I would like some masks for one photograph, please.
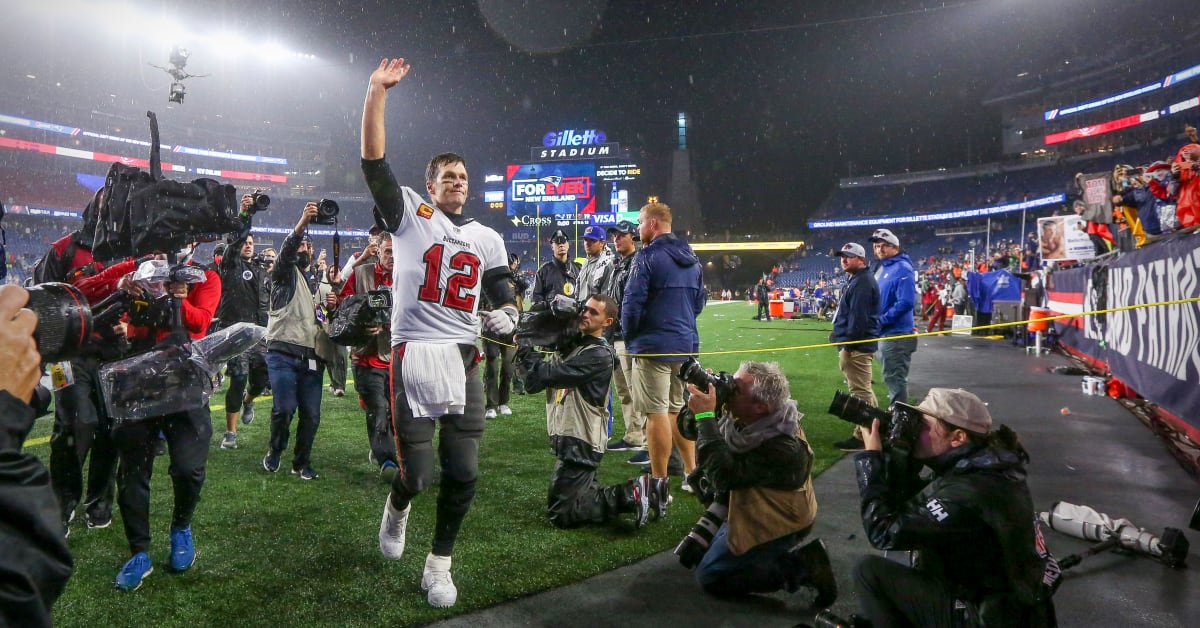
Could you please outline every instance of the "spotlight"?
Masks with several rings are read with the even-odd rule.
[[[171,51],[169,59],[170,64],[180,69],[184,68],[188,62],[189,53],[187,49],[176,46]]]
[[[184,84],[180,82],[173,82],[170,87],[169,96],[168,101],[172,103],[183,104],[186,93]]]

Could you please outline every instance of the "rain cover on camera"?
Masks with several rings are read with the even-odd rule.
[[[180,346],[171,346],[103,365],[99,372],[102,392],[109,415],[116,420],[138,420],[201,408],[207,403],[215,388],[214,378],[221,365],[253,346],[265,336],[266,329],[249,323],[238,323],[209,336]]]

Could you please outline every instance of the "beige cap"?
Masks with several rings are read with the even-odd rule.
[[[897,403],[942,420],[947,423],[977,434],[987,434],[991,429],[992,419],[985,403],[972,393],[962,389],[932,388],[920,405],[914,406],[901,402]]]

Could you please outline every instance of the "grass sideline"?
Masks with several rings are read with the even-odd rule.
[[[453,609],[432,609],[419,591],[420,575],[432,535],[436,488],[414,500],[405,559],[394,563],[379,556],[376,538],[386,487],[368,463],[363,415],[352,390],[342,399],[326,394],[312,460],[323,477],[309,483],[287,474],[291,452],[285,453],[280,474],[267,474],[260,465],[268,437],[268,404],[259,402],[257,422],[239,429],[239,450],[220,450],[217,446],[224,428],[224,410],[215,410],[207,482],[193,522],[198,560],[186,574],[171,574],[167,567],[171,491],[165,459],[159,458],[152,484],[151,524],[154,536],[150,554],[156,570],[135,593],[121,593],[112,588],[116,572],[129,556],[118,513],[109,529],[88,530],[77,515],[70,541],[77,569],[53,611],[58,626],[133,625],[185,626],[236,625],[326,625],[364,626],[420,624],[489,607],[506,600],[569,584],[672,548],[702,513],[699,503],[678,490],[668,517],[635,533],[630,524],[563,531],[552,528],[545,518],[545,497],[552,460],[545,433],[542,396],[513,396],[514,416],[490,421],[482,443],[478,491],[456,546],[453,574],[461,596]],[[834,389],[844,387],[833,348],[780,352],[701,356],[705,367],[733,371],[743,359],[779,361],[790,379],[793,396],[806,416],[803,423],[816,455],[815,473],[825,470],[842,455],[829,444],[848,436],[849,425],[825,413]],[[711,304],[698,319],[704,352],[817,344],[826,340],[831,324],[817,320],[753,322],[754,307],[743,303]],[[600,471],[604,483],[621,482],[636,473],[623,452],[607,455]],[[38,420],[30,439],[49,435],[51,419]],[[48,461],[48,445],[39,444],[28,450]]]

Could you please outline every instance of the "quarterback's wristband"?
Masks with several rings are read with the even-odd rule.
[[[715,417],[715,413],[712,411],[707,411],[705,412],[695,413],[694,417],[697,421],[707,419],[711,419]]]

